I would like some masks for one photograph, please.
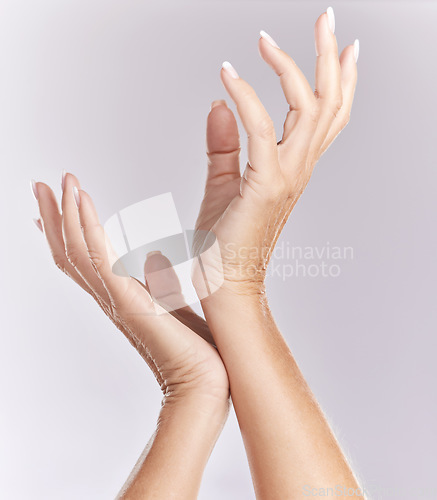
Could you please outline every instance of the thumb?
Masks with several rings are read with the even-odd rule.
[[[234,177],[239,179],[240,175],[239,162],[240,144],[238,128],[235,117],[231,109],[227,107],[225,100],[217,100],[212,103],[210,112],[207,119],[206,143],[208,160],[208,173],[207,182],[213,182],[218,184],[229,181]]]
[[[183,296],[181,286],[177,275],[171,264],[170,260],[159,251],[148,252],[144,267],[144,275],[147,289],[153,298],[160,304],[170,307],[170,311],[186,306],[185,300]]]
[[[192,308],[188,306],[183,295],[180,283],[177,275],[171,264],[170,260],[159,251],[148,252],[144,267],[144,272],[146,287],[151,295],[161,306],[182,323],[187,326],[212,345],[215,345],[210,331],[204,319],[197,315]]]

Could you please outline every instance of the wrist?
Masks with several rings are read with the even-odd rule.
[[[225,367],[216,349],[212,345],[207,345],[208,353],[201,353],[189,348],[190,353],[172,361],[171,366],[167,368],[164,364],[160,367],[161,387],[163,394],[162,406],[183,407],[189,406],[195,409],[197,408],[204,412],[220,412],[221,408],[226,408],[229,397],[229,381]]]
[[[265,292],[247,294],[232,292],[228,289],[220,289],[206,299],[201,301],[202,308],[206,319],[226,367],[230,379],[233,367],[241,367],[241,352],[245,352],[244,362],[250,359],[251,364],[260,362],[259,356],[263,357],[266,353],[271,351],[271,347],[281,345],[282,350],[284,341],[278,329],[269,306],[267,297]]]
[[[201,300],[201,304],[204,311],[220,307],[224,310],[229,310],[234,311],[243,308],[253,312],[264,312],[269,310],[268,302],[265,285],[263,281],[259,282],[249,281],[229,282],[225,280],[220,288],[210,295]]]
[[[176,418],[182,414],[191,414],[194,419],[207,419],[211,424],[215,424],[221,428],[226,420],[229,412],[230,400],[228,390],[226,394],[223,392],[207,392],[198,390],[182,388],[164,395],[161,405],[160,422],[169,418]]]

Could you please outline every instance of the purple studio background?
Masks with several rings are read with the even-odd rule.
[[[317,17],[330,5],[322,2],[207,2],[0,0],[0,161],[2,176],[2,347],[0,351],[1,408],[0,491],[1,498],[59,500],[114,498],[154,430],[161,397],[157,382],[136,352],[83,291],[55,268],[44,239],[31,222],[38,210],[29,188],[30,177],[55,187],[59,195],[62,168],[75,173],[95,202],[102,222],[124,206],[171,190],[184,228],[192,228],[202,195],[206,169],[205,126],[211,101],[223,98],[236,111],[219,78],[221,63],[229,59],[242,77],[252,84],[273,118],[279,138],[287,108],[276,75],[257,54],[258,30],[265,29],[296,61],[313,85],[315,58],[313,28]],[[318,163],[310,184],[295,209],[278,243],[285,252],[274,261],[279,268],[268,280],[270,303],[279,325],[363,484],[375,498],[435,498],[426,491],[435,472],[436,426],[436,219],[436,75],[435,60],[437,5],[433,2],[347,2],[333,2],[339,48],[360,38],[359,75],[351,121]],[[207,466],[199,498],[206,500],[255,498],[235,415],[233,411]],[[341,267],[337,276],[285,276],[293,263],[285,251],[291,247],[320,249],[353,248],[345,258],[327,263]],[[245,135],[239,119],[243,163],[246,159]],[[301,264],[321,266],[317,255]]]

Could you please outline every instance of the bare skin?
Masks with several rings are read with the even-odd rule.
[[[133,278],[112,274],[103,229],[99,222],[90,196],[83,189],[74,193],[73,188],[80,188],[77,177],[67,173],[63,179],[62,215],[59,210],[54,193],[49,186],[40,182],[34,184],[41,216],[40,222],[56,265],[94,298],[104,312],[134,346],[153,372],[163,392],[163,400],[156,430],[117,498],[129,499],[146,498],[190,499],[196,498],[204,468],[227,417],[229,406],[229,384],[225,368],[217,351],[208,341],[212,339],[205,322],[187,306],[172,315],[165,312],[165,305],[159,299],[173,292],[178,283],[171,280],[154,286],[155,303],[164,310],[162,314],[155,314],[152,300],[145,286]],[[160,268],[164,256],[153,256],[145,262],[145,276]],[[191,460],[186,460],[187,449]]]
[[[34,184],[42,221],[41,228],[46,236],[56,264],[90,294],[146,361],[154,373],[164,393],[163,404],[157,430],[120,493],[119,498],[195,498],[206,462],[226,419],[230,389],[245,445],[257,499],[285,499],[306,498],[305,491],[342,485],[347,491],[358,490],[359,485],[321,410],[274,321],[269,308],[264,283],[268,263],[279,234],[311,177],[315,164],[349,120],[357,77],[356,59],[353,45],[346,46],[339,59],[337,44],[327,13],[323,13],[316,22],[316,90],[312,89],[293,60],[266,37],[259,38],[259,53],[278,75],[289,108],[281,140],[277,142],[273,123],[252,87],[232,70],[223,68],[219,76],[235,105],[248,137],[248,161],[242,176],[239,164],[240,142],[235,117],[224,101],[214,101],[207,123],[208,172],[204,197],[196,225],[199,233],[194,246],[200,254],[204,248],[204,232],[214,232],[218,245],[203,259],[208,279],[220,289],[201,301],[206,323],[187,306],[169,314],[151,315],[151,297],[147,289],[133,278],[117,276],[112,273],[103,230],[89,195],[80,188],[78,180],[68,173],[63,180],[62,211],[60,215],[53,191],[43,183]],[[168,281],[156,285],[155,299],[165,309],[165,299],[181,291],[170,273]],[[145,274],[165,265],[162,255],[145,262]],[[188,449],[192,460],[183,460]]]
[[[273,123],[249,83],[224,69],[220,72],[222,82],[234,102],[248,137],[248,160],[244,174],[240,176],[239,159],[240,145],[235,117],[224,101],[214,102],[207,124],[208,172],[204,197],[196,225],[198,229],[211,231],[216,235],[220,251],[209,256],[204,264],[212,281],[223,272],[224,282],[219,290],[202,301],[204,314],[228,373],[232,397],[245,445],[257,499],[305,498],[305,492],[342,485],[349,494],[353,490],[360,494],[359,485],[315,398],[298,367],[270,312],[264,284],[267,265],[280,232],[308,182],[318,159],[348,122],[357,80],[357,70],[353,45],[346,46],[339,59],[336,38],[329,26],[328,17],[324,12],[315,24],[316,47],[318,54],[316,66],[316,91],[312,90],[304,76],[291,58],[264,38],[259,39],[259,53],[279,77],[289,108],[281,140],[277,142]],[[197,247],[201,251],[203,241],[197,241]]]

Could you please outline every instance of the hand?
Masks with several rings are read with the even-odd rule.
[[[273,122],[251,86],[237,75],[233,68],[221,70],[221,80],[234,102],[248,137],[248,160],[243,176],[240,175],[239,162],[240,147],[237,124],[233,114],[224,101],[215,101],[207,120],[207,140],[208,172],[204,196],[195,229],[210,231],[216,235],[220,253],[210,254],[204,265],[209,268],[208,278],[217,281],[213,286],[219,286],[219,276],[214,274],[223,265],[224,283],[222,288],[239,293],[262,293],[267,265],[278,237],[294,206],[307,185],[317,161],[339,133],[348,124],[357,78],[358,41],[346,47],[339,58],[336,38],[330,26],[328,15],[324,12],[315,23],[315,39],[317,55],[316,70],[316,88],[314,93],[305,77],[290,56],[269,42],[269,35],[260,38],[258,42],[259,53],[278,75],[289,108],[284,125],[282,139],[277,143]],[[204,231],[199,231],[195,251],[202,252]]]
[[[167,400],[188,393],[221,401],[226,406],[229,394],[229,384],[225,368],[217,351],[212,344],[212,337],[204,320],[198,316],[187,306],[175,311],[172,315],[166,312],[164,302],[160,300],[180,292],[178,278],[171,267],[167,273],[167,279],[160,283],[153,282],[153,294],[162,314],[157,315],[152,299],[145,286],[134,278],[118,276],[113,273],[110,266],[103,228],[100,224],[90,195],[80,189],[79,181],[70,173],[63,177],[62,214],[59,213],[56,198],[49,186],[40,182],[34,184],[34,193],[38,201],[42,220],[38,221],[39,226],[46,236],[55,264],[92,296],[110,319],[124,334],[150,366]],[[145,276],[167,266],[168,261],[161,254],[149,256],[145,264]]]

